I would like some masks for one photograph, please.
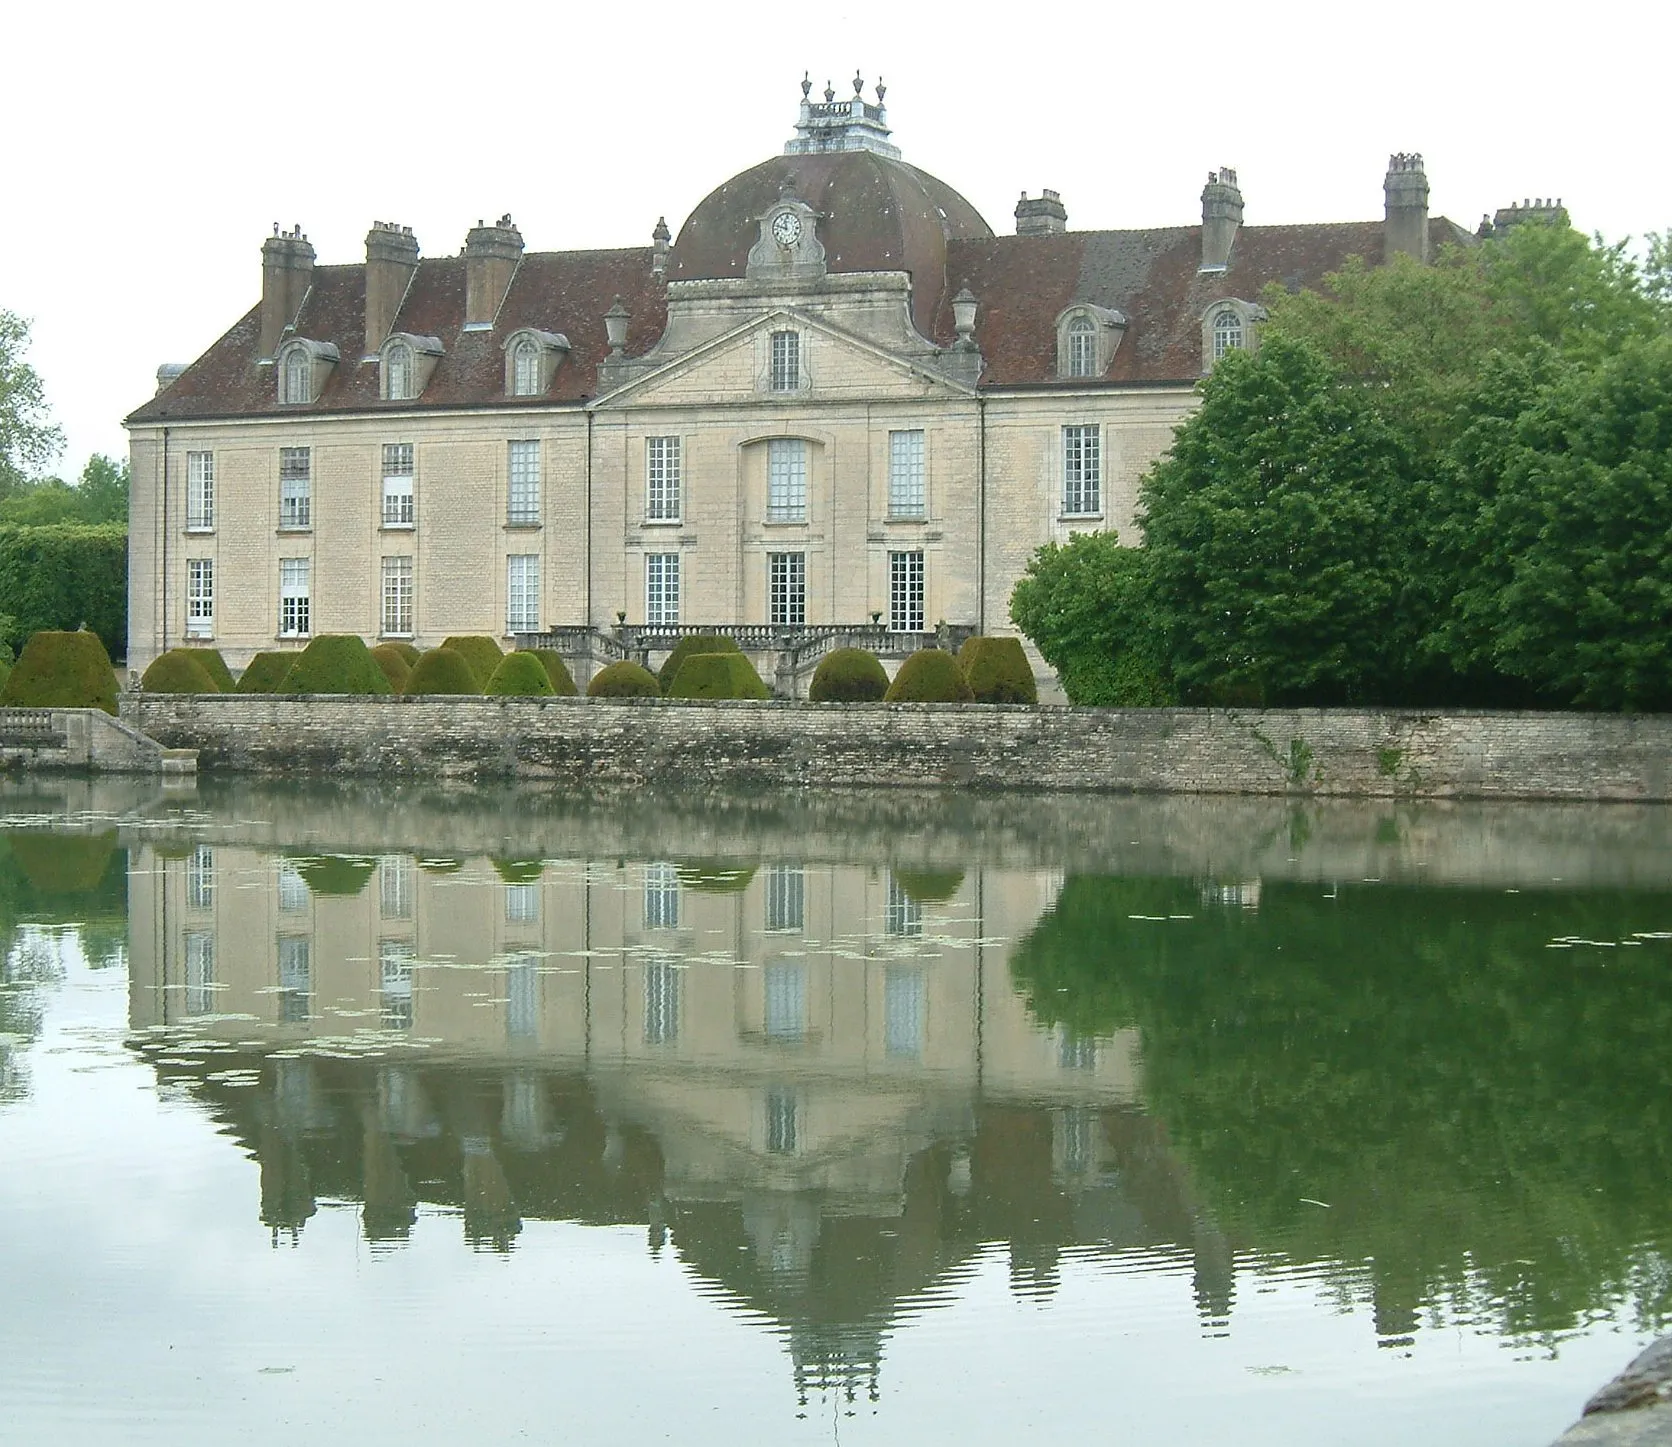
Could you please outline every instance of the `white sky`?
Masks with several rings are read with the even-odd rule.
[[[0,204],[0,306],[34,319],[33,361],[68,440],[58,471],[73,477],[92,451],[123,452],[122,416],[151,394],[158,363],[193,359],[259,298],[259,247],[275,220],[302,224],[324,264],[359,260],[373,219],[411,224],[427,254],[455,254],[473,222],[511,211],[531,250],[644,244],[659,213],[675,228],[708,190],[779,149],[791,133],[803,70],[850,96],[853,71],[886,78],[891,125],[906,157],[961,190],[1002,234],[1020,190],[1059,189],[1074,229],[1194,223],[1207,169],[1237,167],[1250,224],[1380,217],[1387,154],[1412,149],[1426,155],[1432,210],[1464,223],[1523,196],[1561,194],[1579,226],[1614,239],[1672,226],[1672,199],[1660,194],[1668,9],[1652,0],[1609,0],[1581,9],[1420,0],[1395,8],[1280,0],[1178,4],[887,4],[670,5],[658,0],[585,6],[506,0],[494,5],[384,4],[22,4],[0,6],[10,140]]]

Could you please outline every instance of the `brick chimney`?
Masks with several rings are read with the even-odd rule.
[[[1058,191],[1043,189],[1039,198],[1030,200],[1024,190],[1015,209],[1016,234],[1024,236],[1060,234],[1067,232],[1066,211]]]
[[[311,284],[315,252],[298,225],[293,231],[283,231],[276,222],[272,236],[265,239],[262,247],[263,283],[260,313],[260,356],[263,361],[272,360],[286,329],[294,325],[301,306]]]
[[[1422,156],[1416,153],[1401,153],[1390,156],[1385,182],[1384,261],[1391,261],[1396,254],[1406,254],[1425,264],[1429,258],[1428,201],[1429,191]]]
[[[419,261],[419,246],[410,228],[393,223],[375,222],[366,237],[365,310],[364,356],[376,355],[393,329],[400,306]]]
[[[1243,221],[1244,204],[1235,169],[1223,167],[1210,173],[1202,194],[1202,255],[1199,269],[1204,272],[1225,270],[1228,266],[1236,234]]]
[[[465,247],[466,269],[466,328],[481,329],[491,326],[504,299],[523,253],[524,240],[507,213],[491,226],[481,222],[469,231]]]

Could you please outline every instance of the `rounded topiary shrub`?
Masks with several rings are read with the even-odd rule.
[[[539,660],[545,670],[554,695],[569,697],[576,696],[578,692],[575,682],[561,654],[551,650],[529,650],[531,656]]]
[[[266,694],[279,693],[298,656],[294,651],[266,651],[255,654],[237,679],[234,691],[241,694]]]
[[[441,695],[474,695],[482,692],[482,687],[464,656],[446,646],[424,652],[410,674],[403,692],[408,696]]]
[[[169,650],[152,661],[141,678],[141,689],[148,693],[201,694],[223,692],[192,650]]]
[[[968,702],[973,700],[973,694],[954,656],[941,650],[931,648],[917,651],[907,658],[885,694],[886,702]]]
[[[362,639],[356,635],[322,635],[313,639],[295,659],[293,666],[283,681],[283,691],[288,694],[389,695],[393,689]]]
[[[377,647],[391,650],[399,655],[407,665],[409,670],[414,667],[422,654],[422,650],[409,641],[401,640],[386,640]]]
[[[475,677],[477,685],[473,692],[482,692],[503,658],[503,651],[493,638],[483,635],[455,635],[442,640],[441,648],[453,651],[464,659]]]
[[[376,869],[376,859],[360,856],[328,854],[324,855],[286,855],[314,895],[356,897],[362,892]]]
[[[1036,704],[1038,700],[1036,681],[1020,640],[1013,637],[974,636],[965,641],[956,657],[976,701],[988,703],[1013,703]]]
[[[215,684],[218,692],[229,693],[235,690],[235,681],[219,650],[210,648],[183,648],[175,650],[196,660]]]
[[[517,651],[505,655],[486,686],[485,693],[494,696],[552,696],[554,691],[544,664],[530,651]]]
[[[747,658],[740,651],[708,654],[692,654],[685,659],[666,694],[671,698],[700,699],[765,699],[770,697],[770,692]]]
[[[693,655],[731,653],[739,652],[737,641],[728,635],[690,635],[680,639],[661,666],[657,676],[660,689],[667,693],[687,659]]]
[[[660,697],[661,692],[656,676],[640,665],[629,660],[622,660],[607,666],[592,678],[587,689],[587,696],[605,698]]]
[[[893,877],[902,892],[913,901],[920,904],[933,904],[944,903],[955,896],[965,877],[963,870],[937,871],[897,869],[893,871]]]
[[[883,699],[890,681],[882,664],[874,654],[859,648],[840,648],[826,655],[817,666],[809,688],[808,699],[815,702],[863,702]]]
[[[395,693],[403,693],[416,659],[408,660],[399,645],[384,643],[372,648],[371,655],[383,672]]]
[[[495,856],[492,861],[494,867],[501,880],[506,884],[517,885],[530,884],[539,881],[543,873],[543,861],[539,859],[523,859]]]
[[[97,634],[87,631],[68,632],[42,631],[31,635],[0,692],[0,704],[23,707],[99,708],[114,715],[117,711],[117,681],[105,649]]]

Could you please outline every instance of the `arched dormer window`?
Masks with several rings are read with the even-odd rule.
[[[1070,377],[1091,377],[1097,375],[1097,343],[1095,323],[1087,316],[1078,316],[1068,324],[1068,373]]]
[[[1222,310],[1215,319],[1213,326],[1213,358],[1216,362],[1228,351],[1244,349],[1245,334],[1242,319],[1234,310]]]
[[[411,348],[403,343],[398,343],[389,347],[384,360],[385,397],[390,400],[409,400],[413,394],[413,357]]]
[[[1124,335],[1127,322],[1122,312],[1086,303],[1079,303],[1064,310],[1056,319],[1057,349],[1056,374],[1059,379],[1090,379],[1102,377],[1107,371]]]
[[[523,328],[511,334],[504,343],[505,361],[505,394],[511,397],[539,397],[547,392],[564,357],[570,351],[570,344],[563,334],[547,332],[531,328]]]
[[[544,390],[541,386],[540,348],[532,339],[524,337],[516,345],[513,352],[513,363],[512,394],[516,396],[533,396]]]
[[[1203,373],[1207,372],[1230,351],[1256,350],[1259,342],[1259,324],[1266,319],[1266,311],[1258,305],[1234,298],[1226,298],[1212,304],[1202,316]]]
[[[443,354],[443,348],[438,338],[405,333],[395,333],[386,339],[380,351],[380,389],[383,399],[393,401],[409,401],[421,397],[438,362]]]
[[[311,382],[312,358],[304,347],[292,347],[286,354],[283,364],[281,386],[281,401],[286,404],[305,403],[313,401]]]

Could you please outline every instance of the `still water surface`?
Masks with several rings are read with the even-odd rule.
[[[644,800],[582,805],[537,794],[352,793],[71,784],[0,791],[0,1281],[0,1442],[1170,1443],[1544,1444],[1672,1313],[1672,817],[1655,809],[1292,807],[1270,801]]]

